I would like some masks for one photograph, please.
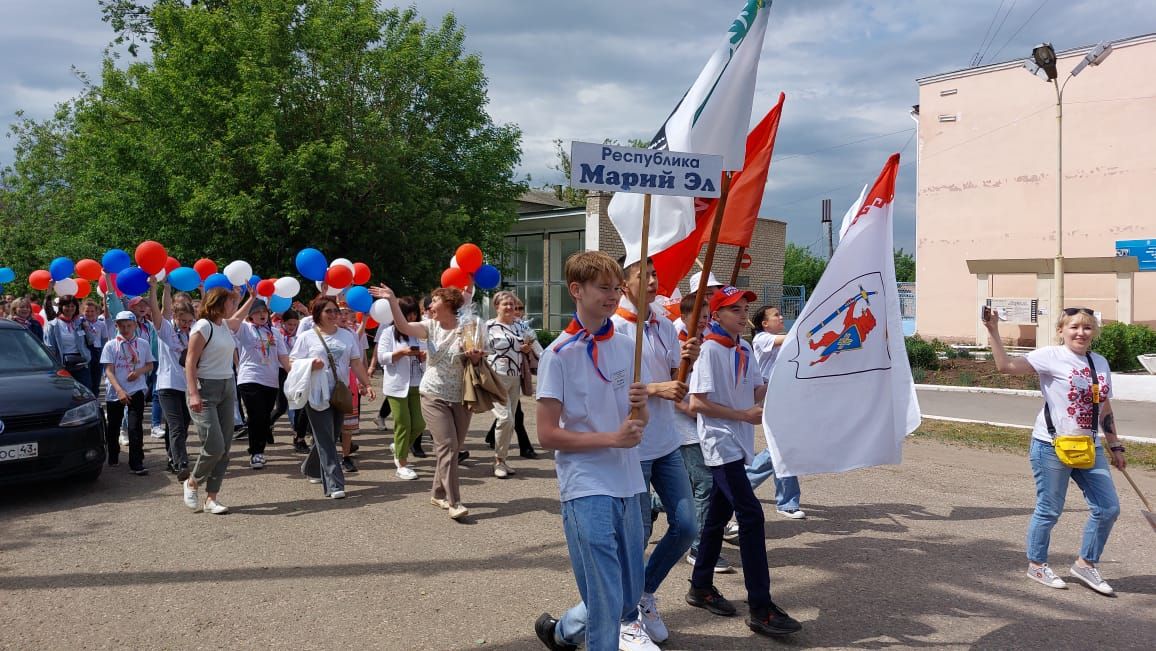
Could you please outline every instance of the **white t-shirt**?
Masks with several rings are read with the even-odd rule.
[[[633,376],[633,343],[629,338],[616,333],[609,339],[598,343],[598,366],[606,381],[595,371],[584,341],[575,341],[566,346],[575,336],[563,334],[544,352],[539,364],[537,391],[537,399],[554,399],[561,402],[560,426],[566,430],[580,432],[616,432],[629,414],[628,389]],[[645,491],[637,448],[603,448],[589,451],[556,451],[555,457],[561,502],[593,495],[627,498]]]
[[[413,337],[405,337],[406,341],[398,342],[395,336],[396,330],[392,325],[381,330],[378,337],[377,350],[377,358],[383,369],[383,394],[388,397],[401,398],[407,397],[411,387],[418,386],[425,371],[425,364],[416,356],[403,356],[394,361],[393,353],[406,347],[426,350],[425,342]]]
[[[642,362],[642,379],[644,383],[667,382],[671,380],[671,370],[678,367],[681,361],[681,348],[674,325],[667,319],[657,316],[657,310],[651,305],[651,315],[645,327]],[[682,442],[674,423],[674,406],[672,402],[656,396],[647,399],[649,419],[641,442],[637,448],[640,460],[647,461],[660,458],[678,449]],[[637,325],[620,314],[616,314],[611,317],[617,332],[628,337],[633,347]],[[636,310],[624,296],[619,307],[633,315]]]
[[[273,388],[279,388],[280,356],[288,354],[284,338],[279,329],[270,326],[260,327],[247,321],[242,323],[236,334],[238,346],[237,384],[256,384]]]
[[[343,328],[338,327],[333,335],[326,334],[322,336],[336,364],[336,375],[344,383],[348,383],[351,356],[356,355],[358,343],[354,334]],[[316,329],[311,329],[307,331],[300,331],[293,349],[289,354],[292,359],[321,359],[324,365],[322,369],[331,389],[335,386],[333,374],[329,369],[328,356]]]
[[[206,319],[199,319],[191,330],[191,334],[200,333],[208,344],[203,348],[197,369],[197,377],[203,379],[224,380],[233,378],[233,358],[236,345],[233,334],[229,327],[223,322],[219,325],[213,323]],[[212,340],[208,339],[212,330]]]
[[[1092,434],[1092,390],[1091,371],[1085,358],[1074,353],[1061,344],[1036,349],[1025,357],[1039,375],[1042,393],[1049,407],[1053,423],[1058,434]],[[1100,386],[1101,402],[1109,398],[1111,390],[1111,372],[1106,359],[1097,353],[1091,353]],[[1035,421],[1032,437],[1051,444],[1052,438],[1047,429],[1042,407]],[[1096,428],[1102,435],[1102,429]],[[1097,443],[1101,442],[1097,435]]]
[[[185,376],[185,368],[178,363],[181,352],[187,349],[189,335],[180,331],[169,320],[163,320],[158,333],[159,339],[157,361],[158,362],[156,390],[175,390],[183,392],[188,388]]]
[[[130,395],[147,388],[147,373],[142,373],[134,380],[128,380],[128,374],[132,371],[154,361],[148,340],[137,336],[132,341],[126,340],[119,336],[107,342],[102,350],[101,365],[113,365],[114,374],[122,389]],[[114,402],[118,400],[118,395],[106,375],[105,382],[106,401]]]
[[[764,331],[756,334],[753,339],[752,346],[755,360],[764,383],[768,380],[771,370],[782,347],[776,347],[775,341],[779,335],[768,333]]]
[[[708,340],[703,343],[689,386],[690,394],[704,394],[709,401],[735,409],[747,409],[754,406],[754,390],[765,383],[752,359],[752,352],[748,343],[740,338],[739,344],[745,351],[748,362],[736,383],[735,349],[726,347],[717,342]],[[709,466],[720,466],[740,459],[747,465],[754,459],[754,426],[749,423],[728,419],[709,417],[698,414],[698,431],[705,464]]]

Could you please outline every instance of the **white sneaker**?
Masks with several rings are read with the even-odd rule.
[[[129,444],[129,440],[127,432],[128,431],[122,430],[119,435],[118,442],[121,447],[127,447]]]
[[[449,514],[452,519],[457,520],[468,515],[470,510],[463,504],[459,503],[449,507]]]
[[[1052,588],[1060,589],[1064,589],[1068,586],[1062,579],[1057,576],[1046,563],[1038,567],[1029,566],[1027,573],[1028,577],[1042,584]]]
[[[372,420],[373,422],[379,429],[384,430],[386,429],[386,422],[384,418],[380,416],[375,416]]]
[[[723,540],[732,543],[738,543],[740,532],[737,522],[731,521],[726,526],[723,533]]]
[[[253,469],[263,469],[266,463],[266,457],[262,454],[255,454],[251,456],[251,460],[250,467]]]
[[[441,498],[437,498],[431,497],[431,504],[445,510],[451,509],[451,506],[447,500]]]
[[[321,484],[323,479],[319,478],[309,477],[308,479],[308,483],[311,484]]]
[[[389,449],[392,457],[393,455],[396,459],[396,456],[395,443],[391,442],[389,445]]]
[[[330,498],[335,500],[340,499],[344,499],[346,496],[346,492],[343,490],[335,490],[330,494]]]
[[[228,507],[212,499],[207,499],[204,505],[204,511],[216,515],[220,515],[227,514],[229,511]]]
[[[620,632],[619,651],[660,651],[660,649],[651,639],[643,628],[638,620],[629,624],[624,624],[620,625]]]
[[[414,480],[418,479],[417,473],[408,466],[398,467],[395,474],[399,478],[405,480]]]
[[[507,465],[503,461],[499,461],[494,464],[494,468],[493,473],[495,477],[500,478],[507,478],[511,473]]]
[[[163,439],[165,435],[165,427],[162,425],[158,425],[151,428],[150,436],[155,439]]]
[[[669,632],[658,611],[656,596],[644,593],[639,603],[640,621],[643,629],[653,642],[658,643],[665,642],[669,636]]]
[[[188,479],[184,482],[182,482],[183,494],[183,500],[186,506],[193,510],[195,513],[201,511],[198,494],[198,490],[194,487],[190,487]]]
[[[785,518],[798,520],[807,518],[804,511],[797,509],[777,509],[777,513]]]
[[[1071,576],[1078,579],[1094,590],[1102,594],[1109,595],[1114,595],[1114,590],[1102,577],[1098,569],[1093,567],[1082,567],[1074,563],[1070,569]]]

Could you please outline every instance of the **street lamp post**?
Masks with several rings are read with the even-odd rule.
[[[1110,55],[1112,48],[1110,42],[1101,42],[1087,53],[1083,59],[1073,68],[1062,84],[1058,80],[1057,62],[1054,49],[1050,43],[1044,43],[1034,48],[1031,59],[1024,64],[1033,75],[1043,70],[1046,76],[1046,80],[1052,83],[1056,91],[1057,143],[1057,175],[1056,254],[1054,260],[1052,294],[1050,302],[1052,319],[1056,319],[1064,307],[1064,274],[1063,251],[1063,121],[1063,92],[1068,82],[1089,65],[1097,66]],[[1054,343],[1061,343],[1058,333],[1054,335]]]

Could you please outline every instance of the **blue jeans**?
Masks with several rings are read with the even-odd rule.
[[[1069,479],[1073,479],[1082,491],[1090,511],[1084,530],[1079,556],[1090,563],[1098,563],[1105,544],[1120,510],[1117,495],[1110,473],[1108,458],[1103,449],[1097,445],[1095,466],[1086,470],[1070,468],[1060,462],[1051,444],[1033,438],[1030,449],[1030,460],[1037,491],[1037,502],[1027,530],[1027,558],[1034,563],[1047,563],[1051,532],[1064,508]]]
[[[688,550],[698,535],[699,529],[697,524],[689,477],[680,451],[676,450],[662,457],[641,463],[645,482],[648,488],[652,487],[661,500],[668,522],[668,530],[656,545],[646,564],[644,576],[644,592],[654,594],[671,570]],[[644,550],[652,532],[653,524],[651,516],[652,505],[649,493],[644,493],[640,501],[644,535],[643,542]]]
[[[555,633],[559,641],[569,644],[586,644],[588,651],[616,651],[619,647],[620,623],[628,619],[641,597],[643,578],[643,531],[639,496],[624,498],[596,495],[561,502],[561,509],[570,560],[581,598],[581,602],[563,614],[558,622]]]
[[[697,550],[699,545],[702,527],[705,522],[710,500],[710,495],[713,485],[713,478],[709,469],[705,464],[700,445],[696,443],[681,446],[680,450],[690,482],[694,501],[696,522],[695,529],[695,536],[690,547]]]
[[[769,478],[774,477],[777,510],[796,510],[800,509],[801,489],[797,477],[780,478],[775,474],[770,451],[765,449],[752,460],[751,465],[746,467],[746,473],[753,489],[756,489]]]

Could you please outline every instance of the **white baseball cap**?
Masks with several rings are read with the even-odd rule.
[[[123,310],[116,314],[115,321],[136,321],[136,315],[131,311],[127,310]]]
[[[701,271],[691,275],[689,282],[689,291],[694,292],[698,291],[702,271]],[[719,282],[712,272],[707,275],[707,287],[722,287],[723,283]]]

